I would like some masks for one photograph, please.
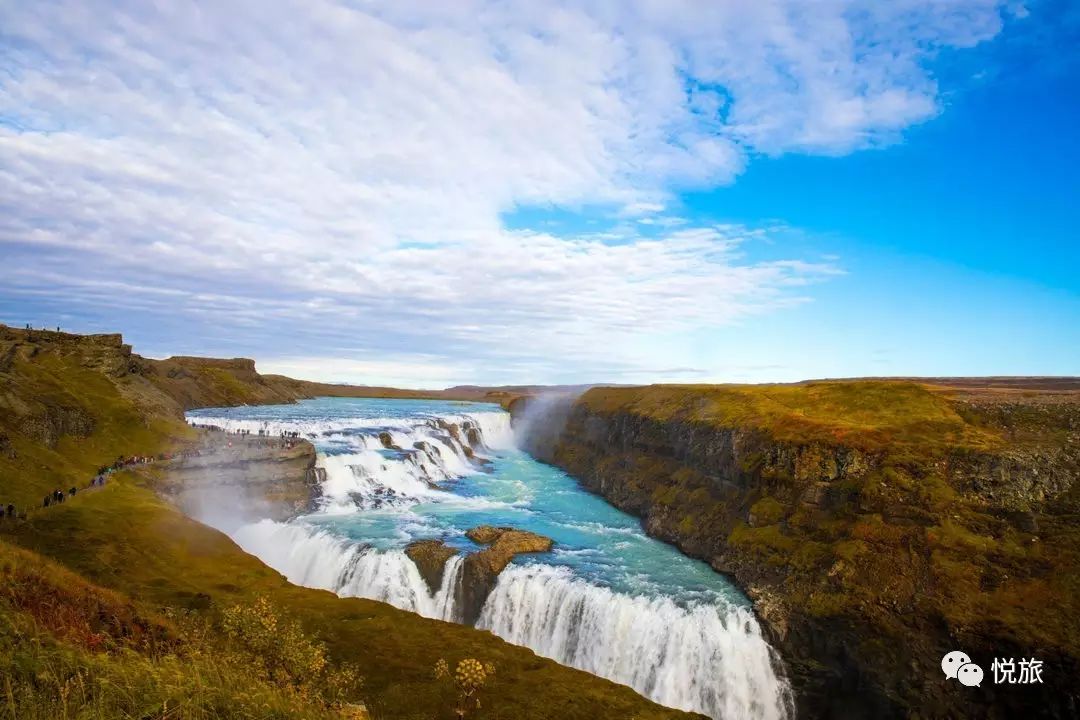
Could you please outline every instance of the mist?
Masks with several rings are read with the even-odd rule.
[[[549,463],[554,456],[555,449],[564,431],[576,401],[588,388],[543,392],[539,395],[529,396],[518,401],[523,408],[515,413],[512,424],[516,441],[519,447],[538,459]]]

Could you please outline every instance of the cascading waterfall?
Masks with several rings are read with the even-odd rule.
[[[297,524],[263,520],[240,528],[231,536],[241,548],[263,560],[266,564],[285,575],[289,581],[302,586],[327,590],[344,597],[361,597],[384,602],[427,617],[449,621],[455,620],[455,588],[460,580],[462,558],[458,556],[448,560],[444,573],[442,587],[433,595],[413,562],[401,550],[379,551]]]
[[[778,720],[787,715],[787,689],[772,670],[771,649],[761,636],[756,620],[747,610],[733,606],[723,609],[715,605],[697,604],[684,608],[663,597],[628,596],[576,579],[568,568],[539,564],[506,567],[486,602],[477,625],[513,643],[530,647],[536,652],[557,661],[630,686],[666,706],[703,712],[714,718]]]
[[[438,485],[476,471],[473,458],[477,452],[488,452],[515,447],[508,414],[504,412],[478,412],[469,414],[409,419],[382,417],[343,421],[324,420],[300,421],[259,420],[201,414],[193,419],[196,425],[218,427],[226,431],[274,437],[284,432],[298,432],[304,437],[327,447],[319,455],[317,465],[325,470],[326,479],[322,487],[323,510],[332,513],[350,513],[359,508],[381,507],[388,504],[411,504],[421,500],[445,499],[446,494]]]
[[[772,654],[751,611],[728,599],[724,579],[644,535],[636,523],[581,490],[572,479],[517,452],[507,413],[500,411],[349,417],[237,417],[245,409],[231,409],[219,416],[203,411],[192,418],[196,423],[272,436],[296,431],[316,444],[325,477],[320,513],[286,523],[264,520],[235,530],[234,541],[297,584],[380,601],[432,618],[453,621],[461,617],[456,604],[464,559],[460,554],[447,561],[440,588],[433,593],[402,548],[411,539],[438,537],[461,544],[464,530],[479,523],[522,525],[557,537],[556,565],[532,561],[505,568],[482,609],[477,625],[557,661],[628,685],[664,705],[705,713],[713,718],[779,720],[792,714],[788,686],[776,673]],[[484,456],[515,459],[519,464],[484,475]],[[677,576],[638,586],[626,577],[650,577],[674,565]],[[454,484],[472,476],[466,487]],[[628,564],[622,576],[614,569]],[[599,556],[601,565],[587,565]]]

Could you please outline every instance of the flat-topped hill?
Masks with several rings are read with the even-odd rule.
[[[620,410],[660,421],[694,422],[717,427],[757,428],[780,440],[839,442],[869,450],[897,444],[912,445],[929,451],[947,445],[989,449],[1003,440],[998,433],[968,422],[942,392],[914,382],[884,381],[825,381],[794,385],[657,385],[640,388],[595,388],[582,395],[580,402],[585,407],[598,412]]]

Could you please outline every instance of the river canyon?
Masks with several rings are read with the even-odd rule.
[[[792,696],[779,657],[766,640],[745,595],[712,568],[645,534],[638,521],[587,491],[563,471],[540,462],[519,448],[508,412],[493,404],[426,400],[319,398],[293,404],[201,409],[187,413],[191,423],[272,438],[295,433],[314,444],[321,483],[315,510],[286,521],[257,516],[258,512],[223,514],[208,509],[203,519],[228,533],[241,547],[300,585],[333,591],[339,595],[376,599],[431,618],[472,624],[557,661],[627,685],[662,704],[719,718],[784,718],[792,715]],[[463,570],[468,556],[484,549],[466,534],[478,526],[510,527],[553,539],[550,551],[519,555],[499,574],[476,608],[469,608]],[[449,551],[436,585],[428,582],[406,552],[420,541],[440,541]]]

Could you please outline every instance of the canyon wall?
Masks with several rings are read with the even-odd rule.
[[[803,717],[1010,716],[1076,717],[1080,650],[1077,640],[1078,495],[1080,490],[1080,403],[1073,393],[961,392],[909,383],[864,381],[791,386],[596,388],[576,398],[519,398],[510,407],[528,450],[562,468],[621,509],[640,517],[646,530],[730,576],[748,593],[788,667]],[[993,685],[990,665],[997,658],[1040,658],[1046,667],[1041,685]],[[955,648],[967,652],[987,673],[982,688],[967,688],[942,676],[940,657]]]
[[[161,473],[154,489],[175,501],[186,514],[219,529],[228,528],[261,518],[284,520],[314,511],[326,471],[316,466],[316,450],[308,441],[239,436],[210,432],[196,445],[161,463]]]

